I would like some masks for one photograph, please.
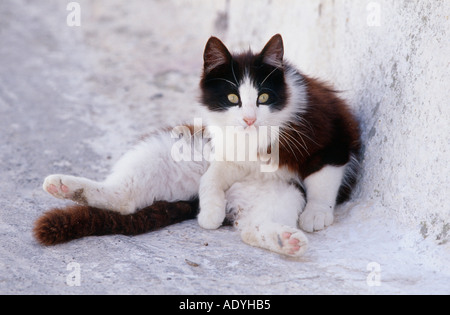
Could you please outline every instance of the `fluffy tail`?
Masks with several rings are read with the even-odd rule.
[[[195,218],[198,213],[198,200],[192,201],[168,202],[162,201],[156,202],[152,205],[133,214],[127,215],[122,215],[116,212],[78,205],[69,206],[65,208],[59,208],[53,209],[43,214],[35,223],[33,232],[36,239],[43,245],[53,245],[88,236],[97,236],[115,234],[132,235],[136,235],[144,233],[186,220]]]

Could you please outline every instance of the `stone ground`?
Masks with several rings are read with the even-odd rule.
[[[201,6],[193,6],[191,2],[161,1],[145,2],[81,1],[82,19],[80,27],[67,27],[65,4],[60,1],[7,1],[0,2],[0,294],[403,294],[450,294],[449,246],[445,244],[439,246],[408,234],[407,230],[371,214],[378,205],[374,200],[355,200],[338,209],[336,223],[325,231],[310,235],[310,249],[302,259],[297,261],[245,245],[230,226],[214,231],[202,230],[193,220],[137,237],[118,236],[91,237],[52,247],[41,247],[32,237],[33,222],[47,209],[67,204],[45,193],[41,187],[44,178],[51,173],[63,173],[102,179],[119,156],[133,145],[140,135],[160,126],[193,119],[196,109],[197,87],[203,47],[210,33],[221,34],[224,23],[219,9],[207,1]],[[72,275],[79,276],[79,283],[73,281]]]

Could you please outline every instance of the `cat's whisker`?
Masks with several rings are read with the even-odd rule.
[[[312,138],[306,134],[301,132],[301,131],[294,129],[292,130],[294,131],[298,134],[299,134],[300,137],[302,137],[302,141],[303,141],[303,137],[307,138],[309,140],[318,146],[320,146],[320,144]]]
[[[308,127],[308,128],[315,137],[315,132],[311,124],[311,122],[307,121],[301,114],[297,113],[296,115],[295,113],[295,118],[299,119],[298,120],[291,122],[294,124],[299,123],[302,125],[300,126]],[[307,126],[305,124],[306,122]]]
[[[304,152],[308,152],[307,148],[306,148],[294,137],[285,131],[283,130],[281,130],[283,135],[286,141],[287,140],[291,140],[291,142],[294,146],[303,157],[304,155],[302,149],[306,151]],[[299,145],[300,147],[300,148],[295,144],[297,143]],[[296,142],[296,143],[295,143],[292,142],[293,139]]]
[[[304,142],[303,137],[307,138],[308,139],[312,142],[319,146],[321,145],[316,142],[316,141],[305,133],[304,133],[288,124],[286,125],[284,125],[283,128],[294,132],[299,135],[303,142]],[[303,121],[296,121],[296,124],[300,126],[301,127],[306,127],[303,123]],[[306,146],[306,143],[305,144]]]
[[[279,142],[281,146],[287,150],[289,150],[294,156],[297,160],[297,157],[295,153],[295,150],[292,148],[291,143],[287,137],[286,137],[285,133],[280,130],[278,130]],[[292,143],[297,150],[298,150],[298,147],[293,143]],[[283,143],[284,141],[289,148],[286,147]],[[300,151],[299,151],[300,153],[302,152]]]
[[[315,141],[300,131],[294,128],[288,124],[285,124],[285,122],[281,121],[277,122],[281,131],[286,134],[293,140],[294,140],[307,152],[309,151],[306,143],[303,138],[304,137],[308,138],[308,139],[317,144]],[[303,142],[303,146],[295,136],[288,133],[286,132],[288,131],[292,131],[299,136],[300,140]]]
[[[292,135],[287,132],[285,132],[286,136],[287,136],[292,140],[296,142],[305,152],[308,152],[309,151],[307,145],[306,147],[306,143],[303,140],[302,138],[302,142],[305,144],[303,145]]]
[[[287,130],[292,131],[293,131],[298,135],[300,139],[303,143],[303,146],[299,143],[305,150],[306,152],[310,151],[308,149],[308,147],[302,136],[304,136],[304,134],[297,130],[293,128],[287,128]],[[290,135],[291,138],[298,142],[298,140],[292,135]]]
[[[285,139],[283,134],[279,134],[279,136],[280,140],[284,140],[289,147],[288,149],[284,144],[283,146],[283,141],[279,141],[280,145],[287,150],[288,150],[293,154],[296,159],[297,159],[297,157],[294,150],[293,149],[290,145],[288,140]]]

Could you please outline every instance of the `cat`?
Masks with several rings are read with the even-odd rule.
[[[43,245],[51,245],[90,235],[120,234],[133,235],[157,229],[176,222],[196,218],[203,229],[216,229],[228,222],[235,226],[245,243],[287,256],[301,257],[308,248],[308,240],[304,232],[320,231],[333,223],[335,206],[347,200],[355,184],[359,165],[360,133],[358,122],[346,104],[330,86],[316,79],[306,76],[284,58],[284,46],[281,34],[271,37],[260,53],[250,51],[232,54],[219,38],[211,37],[205,46],[203,72],[200,82],[202,116],[205,126],[186,125],[176,129],[164,129],[147,137],[118,161],[107,178],[102,182],[66,175],[50,175],[44,180],[43,189],[55,197],[73,200],[78,204],[47,212],[35,222],[34,235]],[[239,144],[229,140],[244,134],[245,141]],[[206,147],[212,148],[208,159],[204,154]],[[246,151],[239,160],[235,158],[242,150]],[[183,146],[186,152],[175,158]],[[258,140],[250,146],[254,134]]]

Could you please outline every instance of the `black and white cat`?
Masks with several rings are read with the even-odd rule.
[[[135,235],[186,219],[197,217],[200,226],[207,229],[217,229],[226,221],[231,221],[240,232],[243,242],[285,255],[299,257],[305,252],[308,242],[302,230],[309,232],[321,230],[333,223],[335,205],[347,199],[355,182],[360,142],[358,123],[345,104],[329,86],[304,75],[283,59],[284,51],[282,37],[276,34],[257,55],[250,51],[232,55],[219,39],[211,37],[205,46],[203,75],[200,82],[204,126],[185,126],[182,133],[167,129],[149,136],[119,160],[108,177],[102,182],[65,175],[51,175],[45,179],[43,188],[55,197],[73,200],[81,205],[49,211],[37,221],[34,230],[36,238],[43,244],[50,245],[85,236],[118,233]],[[187,158],[175,158],[181,143],[191,150]],[[214,148],[212,155],[205,159],[205,148],[209,146]],[[235,157],[242,151],[246,151],[239,160]],[[243,135],[244,142],[233,141]]]

